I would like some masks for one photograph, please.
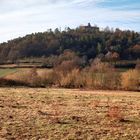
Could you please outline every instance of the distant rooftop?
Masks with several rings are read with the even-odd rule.
[[[81,25],[80,28],[85,29],[94,29],[99,30],[99,27],[95,26],[92,26],[89,22],[88,25]]]

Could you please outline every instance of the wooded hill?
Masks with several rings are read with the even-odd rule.
[[[66,28],[64,31],[60,31],[58,28],[53,31],[51,29],[43,33],[37,33],[28,35],[22,38],[19,38],[0,44],[0,62],[2,63],[9,62],[7,61],[15,62],[18,60],[30,58],[37,58],[41,57],[49,59],[51,59],[51,61],[57,60],[56,58],[61,56],[67,51],[73,52],[76,56],[86,63],[87,63],[95,58],[99,58],[105,61],[128,60],[136,60],[140,58],[140,34],[137,32],[127,30],[123,31],[119,29],[112,30],[108,28],[108,27],[103,30],[101,30],[96,26],[91,26],[90,23],[86,26],[81,26],[75,29]]]

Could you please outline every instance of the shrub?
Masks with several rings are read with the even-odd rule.
[[[114,70],[113,66],[108,63],[104,63],[100,61],[96,60],[92,62],[90,68],[91,71],[98,72],[104,72],[113,71]]]
[[[73,88],[77,86],[78,86],[78,82],[77,78],[79,78],[78,74],[79,76],[79,70],[77,69],[75,69],[65,75],[63,74],[61,74],[61,78],[60,83],[62,87]]]
[[[87,74],[86,83],[87,81],[87,87],[95,89],[119,89],[121,84],[120,75],[119,73],[115,71],[101,72],[92,72],[91,71],[87,72]]]
[[[41,73],[40,77],[42,85],[47,86],[60,85],[60,75],[58,71],[58,73],[53,70],[51,71],[45,71]]]
[[[77,68],[77,67],[74,61],[70,60],[66,60],[68,61],[64,61],[59,65],[58,65],[53,69],[57,72],[60,72],[64,75],[66,75],[74,69]]]
[[[86,87],[89,88],[93,88],[91,89],[95,88],[95,74],[92,72],[87,71],[87,73],[85,73]]]
[[[123,73],[121,79],[121,84],[123,89],[128,90],[139,90],[140,86],[140,72],[137,70],[128,70],[128,71]]]
[[[107,71],[109,72],[105,72],[102,78],[103,78],[102,81],[102,89],[106,88],[104,89],[110,89],[114,90],[115,88],[115,90],[120,88],[121,82],[121,78],[119,73],[115,71]]]

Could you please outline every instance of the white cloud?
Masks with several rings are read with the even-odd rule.
[[[70,0],[72,1],[64,0],[0,0],[0,42],[17,37],[26,35],[27,34],[34,32],[45,31],[49,28],[53,28],[60,27],[64,28],[66,26],[75,27],[81,24],[86,24],[89,22],[94,23],[100,26],[104,27],[108,25],[112,27],[116,27],[127,28],[136,30],[140,29],[137,27],[139,27],[138,23],[140,23],[140,12],[137,12],[137,10],[130,10],[132,11],[121,9],[114,9],[106,7],[99,7],[100,3],[110,1],[108,0]]]

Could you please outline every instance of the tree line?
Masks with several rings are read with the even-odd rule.
[[[65,52],[72,52],[85,63],[89,63],[92,59],[99,58],[104,61],[128,60],[136,60],[140,58],[140,34],[137,32],[126,30],[115,29],[113,30],[108,28],[108,27],[102,30],[100,30],[100,28],[96,26],[91,26],[90,23],[86,26],[80,26],[75,29],[70,29],[69,27],[62,31],[57,28],[53,31],[50,28],[48,31],[41,33],[37,33],[31,34],[21,38],[17,38],[4,43],[0,44],[0,63],[4,63],[9,61],[14,63],[15,62],[22,59],[34,57],[35,58],[47,58],[47,61],[52,62],[56,61],[56,58],[64,56]]]

